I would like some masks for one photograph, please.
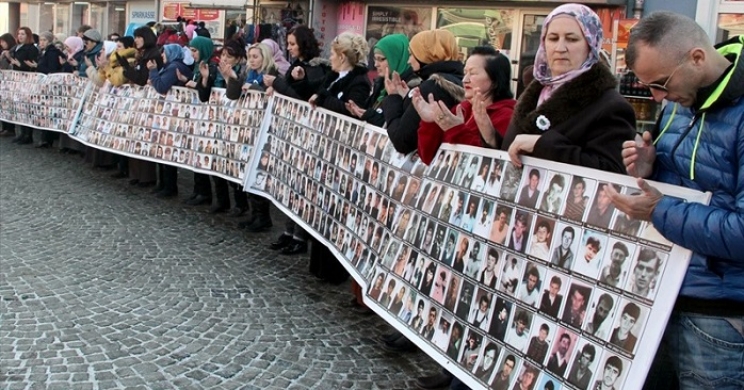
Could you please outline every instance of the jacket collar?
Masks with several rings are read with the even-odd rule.
[[[569,121],[591,104],[597,101],[606,90],[616,88],[617,80],[603,64],[595,64],[591,69],[555,90],[551,97],[537,108],[537,104],[543,85],[536,81],[532,82],[523,93],[516,105],[513,117],[514,122],[517,127],[527,133],[538,134],[544,132],[537,126],[538,118],[543,117],[547,119],[550,127]]]
[[[423,66],[417,73],[421,78],[422,80],[426,80],[434,74],[439,73],[452,74],[458,76],[462,79],[464,72],[464,68],[462,63],[458,61],[442,61]]]
[[[695,108],[699,110],[704,111],[719,105],[724,105],[744,96],[744,61],[740,61],[744,51],[744,35],[741,35],[716,45],[717,51],[731,61],[732,65],[728,68],[714,84],[699,91],[696,102],[700,102],[700,106]]]

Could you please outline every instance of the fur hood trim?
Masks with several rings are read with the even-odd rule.
[[[547,118],[551,128],[572,119],[583,110],[598,100],[605,91],[616,87],[617,81],[606,66],[596,63],[590,70],[563,85],[553,92],[552,96],[537,108],[537,101],[544,86],[537,81],[533,81],[520,97],[514,111],[513,118],[516,127],[529,134],[540,134],[545,130],[538,128],[537,122],[539,117]]]
[[[312,59],[307,63],[311,66],[315,66],[324,65],[330,67],[331,63],[330,64],[330,60],[324,58],[318,57]]]
[[[449,80],[444,76],[440,74],[433,74],[428,79],[434,81],[437,86],[441,88],[459,102],[465,100],[465,91],[463,87],[459,85],[454,82]]]

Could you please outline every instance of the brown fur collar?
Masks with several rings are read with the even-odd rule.
[[[524,132],[534,134],[539,134],[543,131],[536,126],[537,117],[544,116],[550,121],[550,127],[554,127],[573,118],[588,106],[597,101],[606,90],[615,88],[617,84],[616,79],[604,65],[596,64],[591,69],[557,89],[548,100],[543,103],[540,107],[536,108],[539,97],[543,87],[539,82],[535,81],[530,84],[520,97],[515,109],[513,116],[516,126]]]
[[[463,87],[449,80],[445,77],[439,74],[435,73],[428,78],[435,82],[437,86],[441,88],[459,102],[463,101],[465,98],[465,91]]]

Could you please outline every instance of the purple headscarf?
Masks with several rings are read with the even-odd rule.
[[[290,64],[284,56],[278,43],[271,39],[268,38],[261,41],[261,43],[269,47],[273,55],[273,59],[276,64],[280,74],[284,76],[290,66]]]
[[[570,3],[555,8],[544,20],[542,28],[539,48],[536,54],[533,75],[544,87],[538,101],[538,106],[552,95],[553,91],[565,83],[577,77],[585,72],[600,61],[600,54],[603,38],[603,31],[600,19],[596,13],[586,6],[580,4]],[[552,76],[549,66],[545,46],[545,39],[550,22],[556,17],[564,15],[570,16],[579,24],[589,48],[589,55],[579,69],[573,70],[557,76]]]

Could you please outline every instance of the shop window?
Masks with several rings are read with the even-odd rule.
[[[55,5],[55,16],[54,20],[55,26],[54,31],[63,33],[67,35],[73,35],[73,29],[70,22],[70,3],[65,4],[59,3]]]
[[[744,35],[744,14],[733,14],[718,14],[716,42],[721,42],[727,40],[736,35]],[[744,1],[744,0],[735,0],[738,1]]]
[[[437,9],[437,16],[436,27],[450,31],[456,36],[459,46],[463,52],[463,56],[467,56],[475,46],[489,45],[498,50],[508,53],[511,49],[512,41],[513,25],[517,11],[513,9],[490,8],[486,9],[466,8],[442,8]]]

